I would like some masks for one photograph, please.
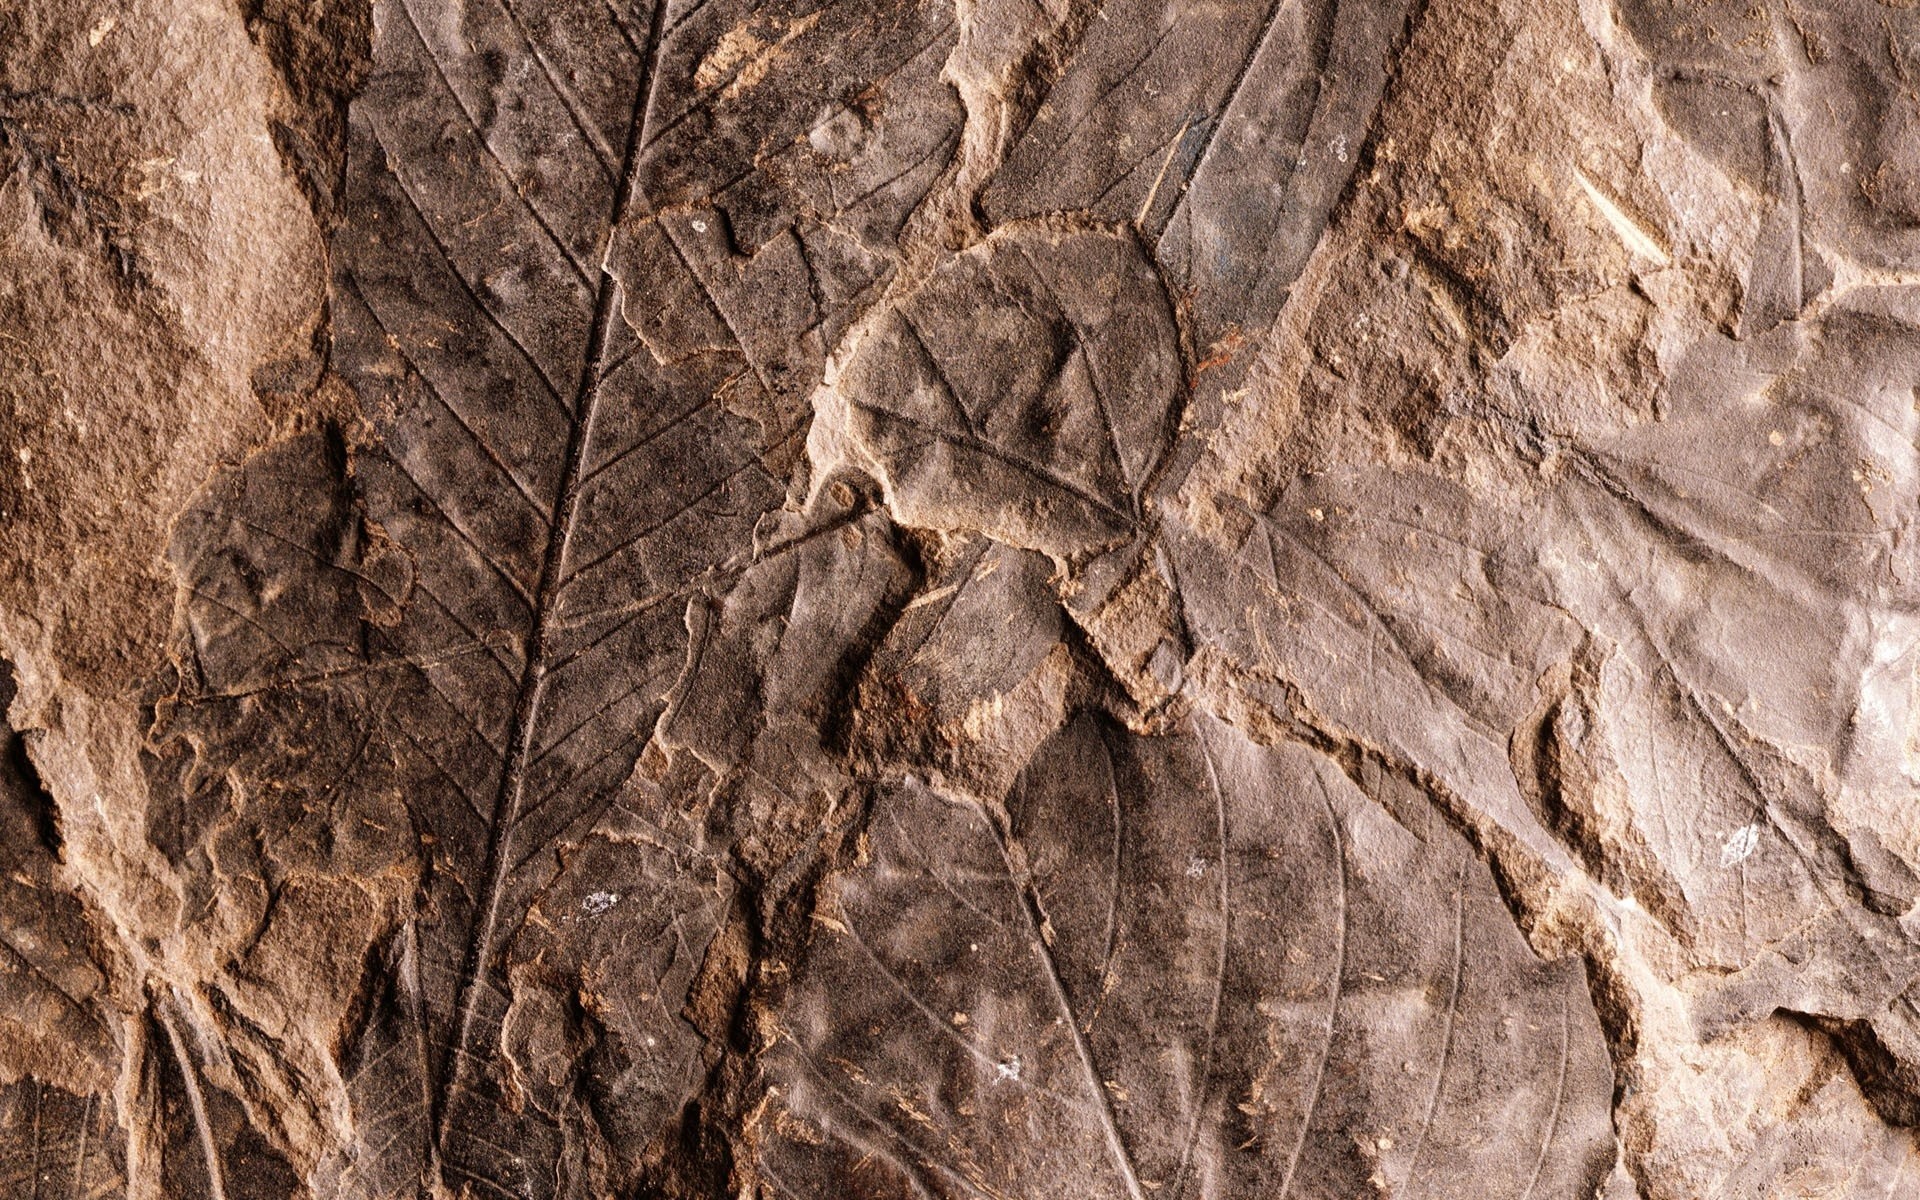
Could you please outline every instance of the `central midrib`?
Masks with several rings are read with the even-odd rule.
[[[657,67],[666,0],[654,0],[639,70],[627,143],[608,222],[601,240],[600,275],[584,360],[580,370],[565,456],[532,608],[529,635],[509,725],[506,752],[493,809],[478,909],[469,936],[453,1009],[454,1029],[433,1089],[432,1148],[437,1160],[445,1132],[451,1095],[464,1080],[477,990],[490,966],[502,892],[515,857],[510,851],[522,802],[526,772],[547,681],[547,646],[579,499],[583,459],[592,438],[618,284],[608,266],[612,238],[634,197]]]

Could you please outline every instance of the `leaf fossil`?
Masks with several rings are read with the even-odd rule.
[[[774,1200],[1239,1200],[1908,1195],[1920,1165],[1920,215],[1920,7],[1867,0],[1735,6],[1711,21],[1664,0],[244,0],[21,0],[0,25],[0,925],[0,1179],[24,1195],[142,1200]]]
[[[1577,964],[1538,962],[1511,924],[1484,864],[1422,800],[1399,809],[1404,826],[1321,755],[1297,746],[1265,748],[1205,716],[1165,736],[1141,737],[1084,713],[1037,750],[1003,804],[942,795],[911,781],[876,799],[870,860],[840,875],[782,1013],[759,1130],[762,1169],[783,1195],[1084,1196],[1453,1195],[1471,1184],[1503,1197],[1590,1195],[1611,1164],[1611,1066]],[[1449,1114],[1498,1110],[1499,1120],[1471,1130]]]
[[[784,144],[794,126],[857,92],[924,86],[952,32],[937,6],[844,2],[779,25],[796,52],[755,72],[774,100],[747,95],[704,54],[731,24],[780,20],[743,3],[518,8],[503,0],[457,9],[389,0],[374,5],[373,76],[352,104],[334,274],[331,369],[356,395],[369,427],[349,440],[301,437],[257,457],[180,522],[172,557],[187,586],[180,682],[160,728],[194,747],[185,786],[201,790],[150,836],[182,861],[211,853],[230,822],[252,819],[269,831],[261,871],[297,854],[333,875],[417,871],[413,910],[373,936],[342,1073],[366,1141],[325,1169],[346,1194],[411,1195],[422,1178],[507,1196],[572,1195],[590,1179],[623,1177],[647,1143],[615,1146],[577,1095],[528,1080],[499,1050],[518,997],[506,974],[524,919],[561,868],[558,849],[583,844],[629,773],[685,657],[687,599],[754,558],[753,529],[786,491],[776,463],[796,445],[792,412],[819,374],[825,328],[875,287],[888,267],[857,239],[890,237],[932,177],[928,152],[951,142],[952,109],[937,106],[902,137],[857,148],[836,170],[878,176],[876,185],[824,197],[805,163],[748,197],[730,192],[747,163]],[[704,892],[663,887],[605,918],[649,929],[712,928]],[[684,1062],[651,1113],[668,1121],[695,1065]],[[850,37],[864,50],[828,72],[817,48]],[[731,144],[689,162],[684,142],[705,132]],[[670,1007],[657,1034],[679,1039]]]
[[[812,1194],[1042,1194],[1067,1178],[1114,1197],[1349,1193],[1382,1179],[1429,1189],[1498,1170],[1515,1198],[1589,1185],[1607,1162],[1606,1063],[1576,965],[1532,959],[1470,848],[1414,797],[1418,833],[1397,825],[1321,754],[1256,744],[1184,693],[1173,499],[1202,427],[1247,366],[1213,371],[1271,323],[1346,188],[1377,105],[1408,8],[1395,0],[1213,9],[1130,1],[1093,27],[1078,7],[1020,53],[1055,55],[988,147],[969,53],[991,58],[990,17],[949,0],[657,0],[643,4],[373,1],[370,74],[345,111],[345,160],[331,214],[324,412],[213,479],[172,526],[177,635],[151,732],[146,840],[181,880],[181,923],[225,965],[188,985],[146,979],[143,1054],[170,1145],[165,1191],[263,1186],[360,1198],[708,1194],[723,1186]],[[1136,128],[1146,167],[1075,131],[1073,106]],[[1500,1103],[1512,1129],[1470,1145],[1449,1115]],[[921,772],[992,782],[963,802],[922,783]],[[1502,987],[1529,1021],[1509,1039],[1490,1031]],[[1418,898],[1397,897],[1367,871],[1400,862]],[[304,992],[275,992],[302,955]]]

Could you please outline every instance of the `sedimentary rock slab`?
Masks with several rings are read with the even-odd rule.
[[[0,15],[0,735],[0,1178],[24,1197],[198,1200],[736,1197],[1862,1198],[1920,1194],[1920,769],[1915,702],[1920,640],[1920,15],[1884,0],[1675,5],[1656,0],[263,0],[25,1]]]

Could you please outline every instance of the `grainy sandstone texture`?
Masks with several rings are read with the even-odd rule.
[[[1667,1200],[1920,1197],[1920,549],[1920,7],[1895,0],[12,0],[0,27],[0,1191],[37,1200],[575,1200],[679,1198]]]

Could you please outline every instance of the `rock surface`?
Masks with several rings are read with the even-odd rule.
[[[917,1197],[1602,1199],[1920,1196],[1920,527],[1920,9],[1890,0],[554,0],[21,1],[0,14],[0,973],[0,1182],[37,1200]]]

